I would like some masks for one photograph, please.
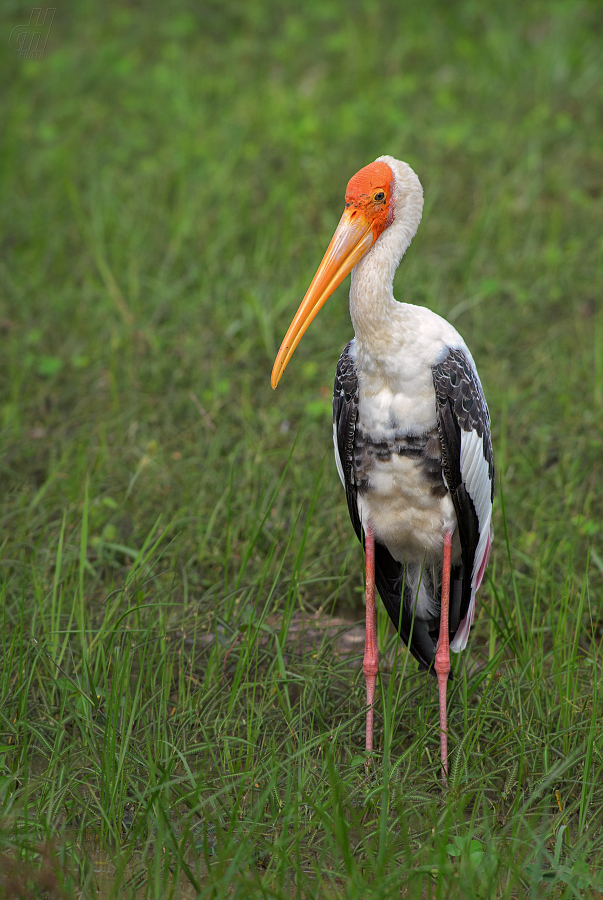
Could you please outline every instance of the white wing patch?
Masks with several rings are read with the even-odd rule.
[[[335,421],[333,424],[333,434],[334,452],[337,471],[344,489],[345,489],[345,481],[343,468],[339,453],[337,435],[337,425]]]
[[[462,480],[475,508],[479,527],[479,540],[476,548],[471,576],[471,598],[466,617],[461,623],[454,639],[450,644],[450,649],[457,653],[463,650],[466,645],[475,610],[475,596],[481,582],[491,543],[491,515],[492,511],[490,474],[488,462],[485,456],[483,437],[473,430],[467,431],[461,430],[461,443],[460,466]]]

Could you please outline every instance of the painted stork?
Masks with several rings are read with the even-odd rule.
[[[363,669],[367,691],[366,750],[373,748],[373,709],[378,660],[375,601],[375,583],[394,626],[421,666],[438,676],[442,777],[445,782],[448,771],[446,701],[447,681],[451,678],[449,649],[458,652],[465,648],[474,615],[476,593],[483,578],[492,539],[491,517],[494,476],[489,414],[474,361],[463,339],[448,322],[425,307],[395,301],[392,288],[395,272],[417,229],[422,215],[423,193],[419,178],[406,163],[384,155],[353,176],[347,185],[344,213],[320,265],[282,343],[272,371],[271,385],[275,389],[300,339],[322,306],[351,270],[350,311],[355,337],[343,350],[336,371],[333,400],[333,435],[337,468],[346,493],[349,514],[359,540],[364,538],[366,567],[366,633]]]

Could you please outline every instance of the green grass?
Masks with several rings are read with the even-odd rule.
[[[599,897],[603,895],[602,427],[603,398],[602,9],[597,2],[428,2],[415,4],[329,0],[250,2],[95,5],[83,1],[57,10],[43,60],[22,60],[8,44],[12,27],[29,20],[29,7],[7,3],[1,55],[0,382],[0,590],[0,897],[398,898]],[[439,792],[436,686],[396,644],[384,615],[378,620],[383,667],[376,713],[377,752],[367,774],[363,754],[363,682],[358,656],[341,653],[333,630],[295,644],[300,624],[363,619],[361,558],[331,457],[330,392],[336,357],[351,334],[344,285],[305,336],[275,395],[268,384],[274,354],[339,218],[348,177],[383,152],[405,159],[417,170],[426,191],[424,222],[396,278],[395,294],[446,315],[464,335],[476,359],[491,410],[498,477],[493,556],[468,650],[458,659],[449,704],[452,768],[448,794]]]

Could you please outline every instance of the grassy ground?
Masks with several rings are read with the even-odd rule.
[[[603,768],[601,415],[603,403],[601,5],[594,2],[453,3],[316,0],[205,4],[74,4],[58,8],[43,59],[21,59],[9,43],[10,29],[29,19],[29,6],[7,4],[2,49],[0,462],[1,496],[0,897],[394,898],[599,897],[603,895]],[[437,783],[436,687],[396,645],[384,616],[379,619],[383,669],[377,713],[378,752],[368,775],[362,760],[363,679],[355,656],[340,652],[332,630],[294,644],[301,624],[363,617],[361,561],[331,457],[330,393],[335,360],[352,333],[343,286],[301,344],[276,395],[269,388],[274,353],[339,218],[347,178],[382,152],[408,160],[422,179],[426,195],[425,219],[395,282],[397,298],[428,305],[454,322],[472,347],[490,405],[498,474],[494,553],[469,649],[456,663],[450,705],[451,785],[443,799]]]

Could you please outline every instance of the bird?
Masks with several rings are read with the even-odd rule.
[[[445,785],[448,777],[447,686],[452,676],[449,652],[465,649],[475,613],[477,592],[483,579],[493,538],[491,518],[494,493],[494,468],[489,411],[473,358],[461,335],[449,322],[426,307],[394,300],[393,277],[420,224],[423,208],[423,188],[410,165],[385,154],[358,171],[348,182],[343,213],[325,254],[283,340],[272,369],[271,386],[276,388],[302,336],[328,298],[351,271],[349,306],[355,336],[343,349],[336,370],[333,398],[333,436],[336,466],[345,492],[352,525],[365,550],[366,629],[363,668],[366,684],[366,752],[373,751],[373,715],[376,679],[379,670],[376,625],[375,586],[397,632],[421,667],[437,676],[439,697],[440,775]]]

